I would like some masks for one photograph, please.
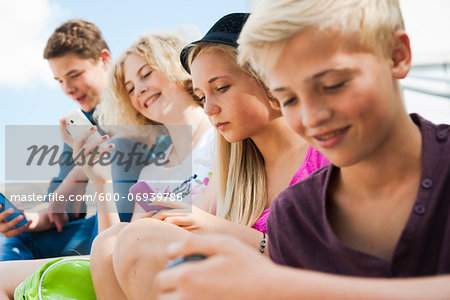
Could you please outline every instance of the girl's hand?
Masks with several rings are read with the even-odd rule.
[[[73,151],[73,158],[75,165],[82,166],[84,172],[93,183],[103,183],[110,179],[111,179],[110,162],[110,156],[108,152],[114,149],[114,144],[105,144],[109,139],[108,134],[88,141],[86,140],[97,131],[97,127],[93,126],[85,133],[81,134],[79,138],[76,138],[68,134],[66,127],[66,121],[62,119],[60,122],[60,130],[61,136],[65,143],[72,147]]]
[[[210,233],[217,233],[226,232],[226,228],[228,221],[208,213],[194,206],[183,204],[179,204],[184,206],[183,208],[166,210],[162,210],[153,215],[152,218],[158,219],[178,226],[189,231],[195,232]]]

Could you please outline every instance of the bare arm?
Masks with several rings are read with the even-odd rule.
[[[80,166],[75,166],[69,173],[63,181],[54,192],[54,193],[59,195],[63,195],[65,201],[51,201],[49,205],[48,218],[50,222],[54,223],[58,231],[61,232],[63,228],[63,224],[67,222],[68,218],[66,211],[66,207],[69,200],[69,196],[81,195],[85,194],[88,177],[85,174],[83,170]],[[73,208],[74,215],[78,217],[81,202],[76,202]]]
[[[97,159],[99,155],[110,151],[115,148],[113,144],[105,144],[109,140],[109,136],[105,135],[101,137],[97,137],[88,142],[88,137],[92,135],[97,131],[97,127],[93,126],[89,131],[84,133],[75,139],[67,133],[66,126],[66,121],[62,119],[60,122],[60,134],[65,143],[72,147],[73,151],[73,157],[76,164],[81,163],[84,173],[94,185],[98,216],[98,225],[99,233],[115,224],[120,222],[120,220],[114,199],[114,193],[111,178],[111,168],[110,164],[104,165]]]
[[[229,221],[219,217],[210,214],[195,207],[190,207],[183,209],[165,210],[161,211],[154,215],[152,217],[178,226],[186,230],[196,233],[221,234],[231,236],[237,239],[251,247],[255,253],[259,253],[261,246],[263,235],[261,232],[248,226]],[[263,254],[268,255],[268,250],[266,247]],[[268,240],[266,235],[266,245]]]
[[[222,299],[356,299],[450,299],[450,275],[445,275],[406,279],[373,279],[332,275],[276,265],[235,239],[223,236],[205,236],[193,235],[184,242],[173,244],[169,247],[168,255],[172,258],[200,253],[207,255],[207,259],[196,262],[188,263],[160,272],[157,278],[157,285],[160,292],[160,299],[171,299],[170,296],[176,295],[181,298],[198,299],[214,299],[220,295]]]
[[[206,188],[203,192],[200,197],[195,197],[195,194],[192,201],[194,205],[201,209],[214,215],[216,214],[217,200],[217,191],[216,180],[214,174],[213,174]]]
[[[135,202],[133,214],[131,220],[132,222],[143,217],[147,216],[148,214],[142,209],[140,205],[137,205]]]
[[[98,226],[99,233],[103,231],[116,224],[120,223],[120,220],[115,201],[113,195],[114,195],[113,186],[111,182],[98,182],[94,183],[94,187],[97,197]]]
[[[414,300],[415,299],[449,299],[450,295],[450,275],[433,276],[416,278],[402,279],[373,279],[333,275],[278,266],[272,277],[277,280],[279,284],[283,284],[283,289],[276,290],[275,286],[271,287],[273,292],[277,292],[281,299],[299,299],[299,297],[306,299],[371,299],[375,300],[402,299]]]
[[[229,221],[215,215],[216,211],[217,196],[217,188],[213,175],[208,185],[203,193],[200,201],[197,201],[197,206],[187,206],[183,209],[175,210],[164,210],[151,217],[165,221],[192,232],[203,233],[216,233],[229,235],[234,237],[249,245],[256,250],[260,250],[263,234],[259,231],[248,226]],[[268,255],[267,247],[263,253]],[[266,244],[268,239],[266,235]]]

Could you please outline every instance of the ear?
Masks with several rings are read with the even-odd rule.
[[[411,67],[411,51],[409,37],[403,30],[399,30],[394,33],[393,38],[393,46],[391,52],[392,71],[394,76],[398,79],[405,78],[409,72]]]
[[[280,110],[281,112],[280,104],[278,100],[278,99],[275,98],[269,90],[267,90],[266,93],[267,98],[272,109],[276,110]]]
[[[99,56],[100,61],[101,61],[106,68],[108,67],[111,61],[111,55],[109,50],[107,49],[102,49]]]

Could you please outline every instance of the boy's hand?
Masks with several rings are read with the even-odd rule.
[[[21,215],[9,221],[5,221],[7,220],[5,219],[14,213],[14,209],[10,208],[10,209],[4,211],[0,213],[0,234],[8,238],[16,236],[25,231],[29,228],[32,221],[30,220],[24,225],[17,228],[14,226],[19,223],[23,220],[23,216]],[[0,203],[0,208],[1,210],[2,206]]]
[[[68,222],[69,218],[67,213],[66,212],[62,213],[67,205],[67,201],[51,201],[48,208],[48,216],[47,214],[50,223],[53,223],[56,228],[58,232],[62,232],[64,224]]]
[[[276,267],[268,258],[237,240],[227,236],[216,235],[212,236],[193,235],[184,242],[171,244],[168,249],[170,258],[183,257],[195,254],[202,254],[208,256],[204,260],[183,263],[179,265],[161,272],[156,277],[155,285],[159,292],[159,299],[167,300],[174,299],[266,299],[268,295],[265,287],[269,286],[270,278]]]

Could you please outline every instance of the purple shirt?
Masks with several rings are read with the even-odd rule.
[[[432,275],[450,273],[450,125],[435,125],[413,113],[411,117],[421,130],[423,143],[423,164],[420,185],[410,216],[398,241],[391,261],[348,247],[337,238],[330,225],[325,212],[326,195],[331,173],[337,171],[337,167],[330,165],[297,184],[290,187],[280,194],[274,202],[268,222],[269,252],[272,260],[279,264],[300,268],[337,274],[371,277],[403,277]]]
[[[319,169],[324,166],[328,165],[329,163],[328,159],[322,154],[311,146],[309,146],[304,160],[299,168],[295,173],[288,186],[290,186],[300,181]],[[271,209],[270,207],[263,211],[263,212],[259,218],[252,227],[257,230],[262,232],[267,233],[267,219],[269,215]]]

